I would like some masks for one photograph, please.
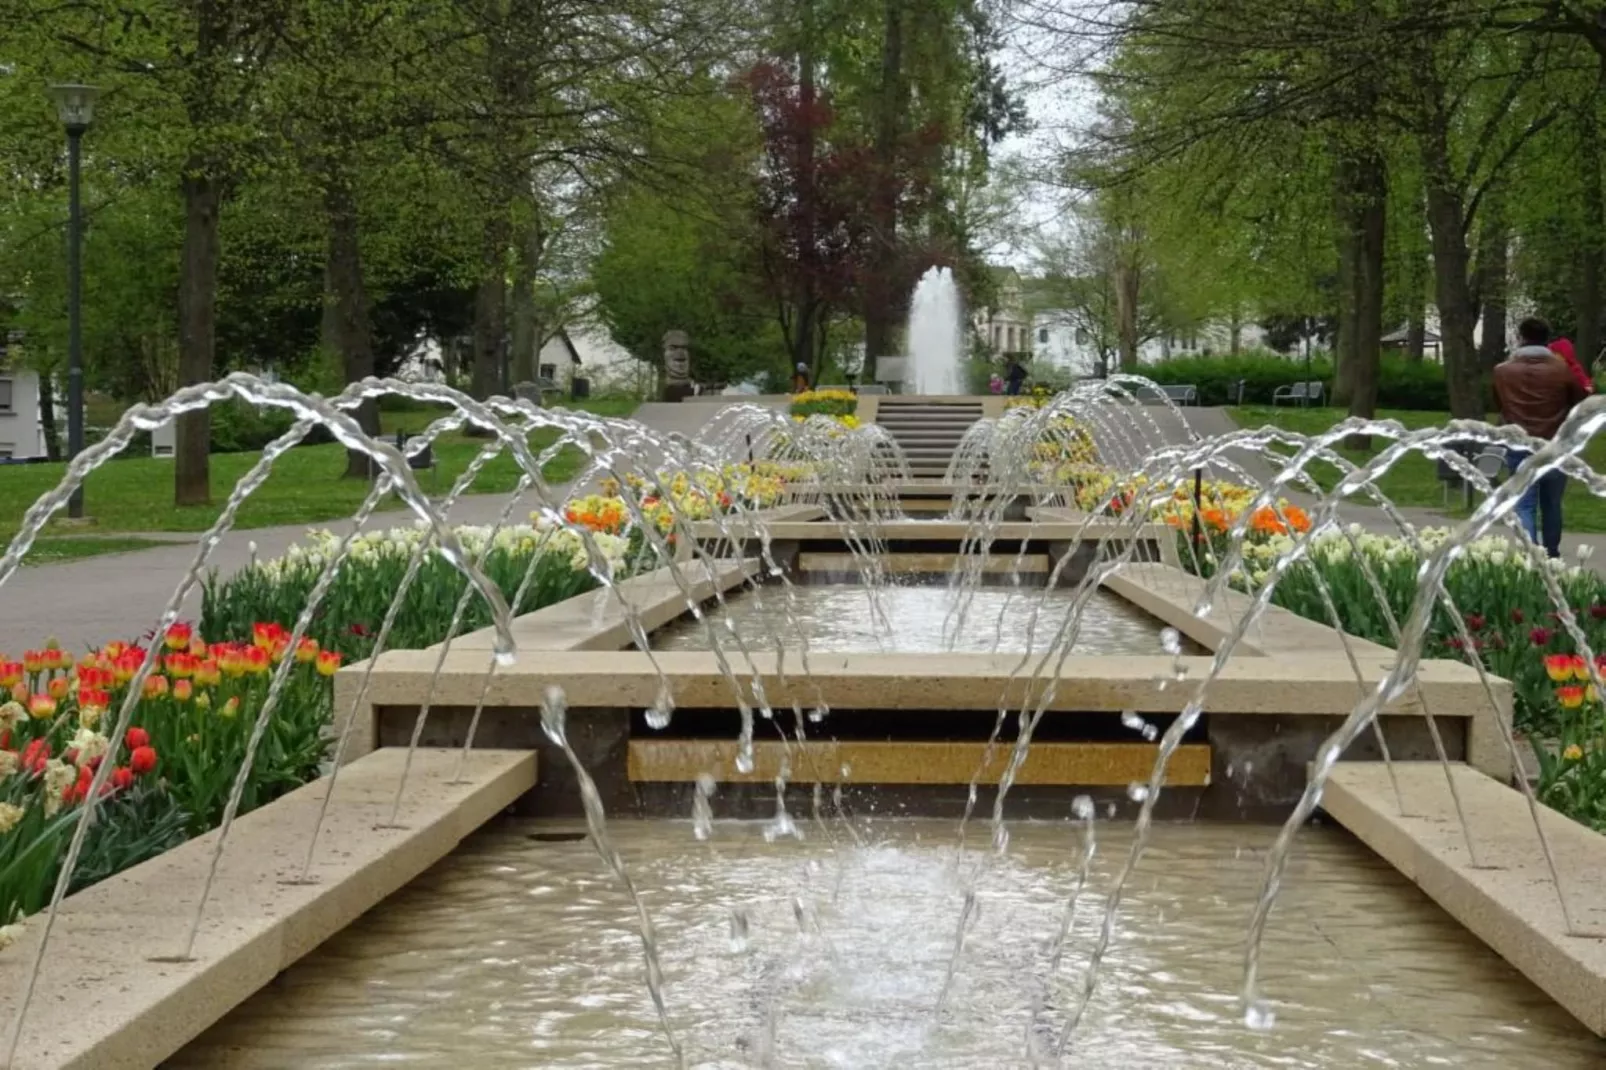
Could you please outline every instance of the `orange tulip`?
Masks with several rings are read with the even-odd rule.
[[[190,624],[175,621],[167,630],[164,641],[167,648],[172,651],[179,651],[186,650],[190,645],[193,635],[193,630]]]
[[[338,652],[325,650],[318,654],[316,664],[317,671],[323,676],[331,676],[340,668],[341,657]]]
[[[1559,703],[1564,709],[1577,709],[1583,704],[1585,697],[1585,688],[1573,685],[1556,688],[1556,696]]]

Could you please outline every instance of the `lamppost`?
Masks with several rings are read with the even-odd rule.
[[[50,90],[68,137],[69,181],[68,269],[68,449],[69,459],[76,457],[83,448],[84,412],[80,296],[82,223],[80,200],[80,152],[82,136],[92,121],[94,102],[99,89],[87,85],[65,84],[52,86]],[[77,519],[83,517],[83,492],[81,484],[73,493],[68,504],[68,517]]]

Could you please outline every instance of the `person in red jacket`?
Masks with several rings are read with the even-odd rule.
[[[1573,377],[1587,394],[1592,394],[1594,390],[1594,383],[1589,373],[1581,364],[1576,356],[1573,344],[1568,339],[1562,338],[1551,342],[1549,348],[1566,362]]]

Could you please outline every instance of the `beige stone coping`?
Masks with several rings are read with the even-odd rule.
[[[514,619],[513,634],[518,650],[620,650],[633,644],[624,602],[633,609],[649,633],[687,612],[687,589],[693,602],[700,603],[743,583],[760,570],[757,558],[714,562],[691,561],[677,566],[679,577],[666,566],[619,583],[614,591],[598,588]],[[493,646],[494,629],[487,627],[453,639],[452,649],[489,651]],[[439,653],[440,643],[430,649]]]
[[[959,562],[965,569],[975,569],[978,555],[967,555],[932,553],[889,553],[874,555],[882,571],[891,574],[943,574],[951,572]],[[1046,574],[1052,569],[1049,558],[1042,554],[990,554],[980,560],[980,572],[987,574]],[[853,554],[805,552],[798,555],[798,568],[802,571],[859,572],[864,569],[865,560]]]
[[[1173,533],[1159,525],[1146,524],[1140,530],[1113,520],[1096,520],[1085,526],[1080,522],[1042,522],[1006,521],[987,526],[965,520],[924,520],[894,519],[886,520],[844,522],[835,520],[769,522],[760,527],[739,521],[727,525],[728,530],[737,537],[756,538],[765,532],[771,540],[837,540],[847,537],[862,539],[872,537],[887,540],[974,541],[985,533],[994,540],[1087,541],[1119,540],[1136,538],[1168,540]],[[725,534],[710,522],[701,521],[692,526],[698,539],[716,539]]]
[[[1205,580],[1173,566],[1140,563],[1106,578],[1102,585],[1212,650],[1217,650],[1252,605],[1252,597],[1229,589],[1214,601],[1211,613],[1202,619],[1193,613],[1205,589]],[[1337,630],[1277,606],[1269,606],[1234,650],[1251,655],[1324,652],[1341,659],[1346,655]],[[1352,635],[1347,642],[1357,656],[1391,658],[1392,649]]]
[[[1606,919],[1606,837],[1543,807],[1542,820],[1568,893],[1568,907],[1578,931],[1595,936],[1569,935],[1524,795],[1463,765],[1452,766],[1481,867],[1473,869],[1442,768],[1434,763],[1395,764],[1408,816],[1401,816],[1387,770],[1379,763],[1340,763],[1326,787],[1321,804],[1327,812],[1422,889],[1431,898],[1598,1035],[1606,1035]]]
[[[1068,488],[1059,485],[1039,484],[956,483],[940,479],[913,479],[903,480],[879,481],[873,484],[801,483],[790,485],[785,493],[805,497],[817,494],[863,496],[873,487],[877,494],[884,496],[905,494],[926,497],[959,496],[978,499],[1027,497],[1045,500],[1066,494]]]
[[[304,955],[453,850],[461,840],[537,783],[534,752],[479,750],[470,755],[463,782],[453,782],[459,751],[418,751],[401,812],[404,828],[378,827],[388,818],[405,751],[386,749],[342,769],[313,868],[314,884],[287,883],[298,878],[327,780],[319,780],[237,820],[221,861],[192,962],[170,961],[182,951],[217,834],[209,833],[68,898],[56,923],[12,1070],[146,1070],[160,1063]],[[43,925],[36,915],[15,944],[0,955],[0,1036],[8,1036]]]
[[[766,741],[754,743],[754,770],[744,774],[734,767],[738,745],[732,741],[632,739],[628,749],[627,771],[630,781],[690,783],[706,772],[722,783],[761,783],[774,781],[786,763],[792,783],[935,785],[967,785],[976,775],[987,752],[985,743],[897,741],[813,741],[800,744]],[[1121,786],[1148,781],[1159,751],[1157,743],[1058,743],[1034,742],[1015,780],[1020,785]],[[1167,768],[1166,786],[1204,786],[1210,783],[1211,749],[1208,744],[1184,744],[1173,756]],[[1011,741],[997,746],[977,782],[996,785],[1012,754]]]
[[[837,709],[917,709],[992,712],[1005,703],[1017,707],[1040,702],[1048,680],[1031,675],[1042,655],[1025,665],[1019,654],[973,654],[811,653],[809,676],[802,675],[796,654],[788,655],[784,678],[772,652],[754,652],[752,660],[772,707],[826,703]],[[1343,716],[1353,708],[1362,689],[1373,690],[1385,672],[1383,663],[1362,660],[1359,683],[1347,662],[1324,654],[1291,654],[1275,658],[1231,659],[1208,691],[1208,713]],[[549,684],[564,688],[572,708],[646,708],[655,702],[661,681],[647,653],[527,651],[510,667],[494,669],[486,692],[488,705],[532,707]],[[1047,708],[1058,711],[1177,713],[1195,694],[1190,682],[1206,675],[1211,658],[1137,655],[1098,655],[1066,657]],[[1476,671],[1456,661],[1423,661],[1416,688],[1388,709],[1390,714],[1420,716],[1425,695],[1438,716],[1474,718],[1469,743],[1473,764],[1498,772],[1503,751]],[[678,706],[726,709],[734,704],[732,688],[711,651],[653,652]],[[371,706],[417,706],[428,694],[437,655],[426,651],[395,651],[381,655],[370,693]],[[483,652],[453,650],[448,654],[431,704],[442,706],[477,705],[488,669]],[[728,652],[745,694],[753,669],[733,652]],[[1188,677],[1161,690],[1157,681],[1170,680],[1178,661]],[[1510,684],[1498,681],[1495,690],[1509,716]],[[370,749],[374,731],[371,717],[364,731]]]

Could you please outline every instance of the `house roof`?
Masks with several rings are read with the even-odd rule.
[[[566,329],[561,329],[541,346],[541,356],[547,356],[549,346],[558,345],[568,354],[569,361],[574,365],[581,365],[583,362],[578,351]]]
[[[1383,345],[1406,345],[1409,341],[1409,327],[1403,327],[1397,330],[1384,335],[1380,340]],[[1424,329],[1423,339],[1425,344],[1437,344],[1441,342],[1440,336],[1433,331]]]

